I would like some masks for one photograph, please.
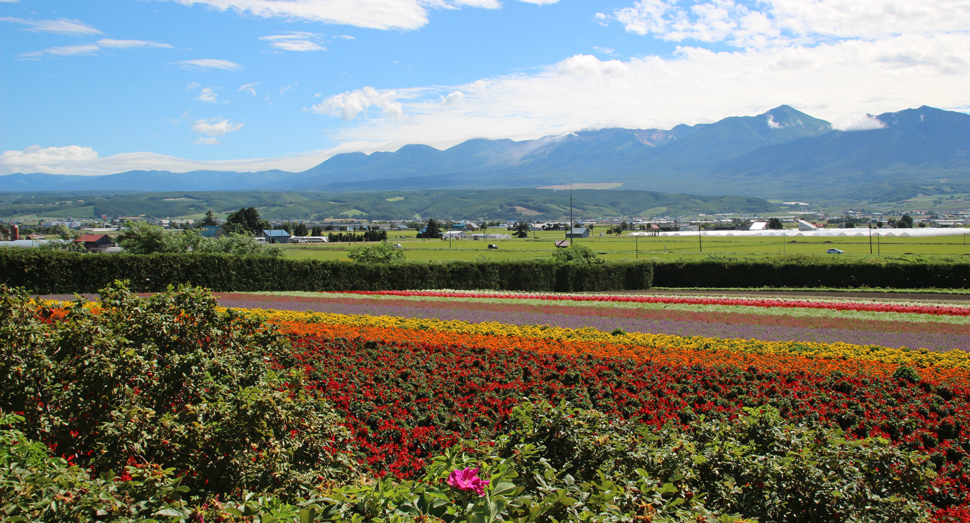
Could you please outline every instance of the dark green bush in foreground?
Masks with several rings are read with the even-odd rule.
[[[214,495],[250,490],[296,494],[300,486],[321,477],[348,478],[351,469],[341,462],[347,436],[329,405],[306,394],[300,385],[300,368],[289,360],[288,341],[260,323],[231,312],[219,313],[210,294],[189,288],[140,299],[121,286],[101,289],[103,311],[95,315],[80,301],[71,304],[64,320],[43,321],[53,313],[22,294],[0,286],[0,412],[19,413],[26,419],[19,425],[29,439],[43,442],[57,455],[98,474],[111,473],[123,478],[127,467],[157,465],[178,470],[192,495]]]
[[[389,477],[344,485],[322,484],[301,498],[260,495],[235,496],[216,500],[189,500],[172,471],[154,468],[129,469],[132,477],[121,482],[109,476],[91,480],[83,470],[47,456],[43,446],[30,442],[18,431],[0,426],[0,492],[6,501],[2,508],[8,516],[64,521],[91,521],[98,510],[113,521],[131,521],[147,517],[176,521],[191,517],[208,521],[337,521],[455,522],[459,521],[734,522],[810,522],[889,521],[900,523],[927,521],[926,505],[917,500],[932,476],[921,459],[876,438],[846,441],[839,430],[788,424],[773,409],[751,410],[739,420],[699,420],[687,431],[669,425],[653,432],[633,422],[614,423],[611,417],[595,411],[526,403],[514,411],[512,432],[495,440],[495,446],[470,443],[452,448],[434,459],[421,480],[396,482]],[[454,469],[477,468],[480,477],[490,481],[484,496],[458,491],[445,482]]]

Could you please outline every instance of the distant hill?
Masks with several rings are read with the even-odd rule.
[[[340,154],[304,172],[265,171],[256,173],[135,171],[98,177],[27,174],[0,176],[0,191],[96,190],[101,191],[244,190],[352,192],[378,190],[411,190],[537,187],[567,183],[608,182],[622,183],[621,190],[633,189],[718,195],[729,194],[785,198],[817,197],[870,199],[917,193],[945,192],[970,187],[970,115],[925,107],[877,116],[884,128],[851,132],[834,130],[830,124],[784,105],[757,116],[729,117],[712,124],[680,125],[669,130],[605,129],[523,141],[474,139],[442,151],[426,145],[407,145],[394,152]]]
[[[226,191],[145,193],[104,195],[85,193],[0,194],[0,218],[10,220],[22,216],[36,216],[83,219],[91,219],[105,214],[112,218],[127,217],[162,218],[188,216],[201,217],[208,209],[220,215],[253,205],[263,218],[277,220],[318,220],[358,217],[373,220],[451,219],[526,220],[534,221],[569,219],[571,191],[528,189],[495,189],[486,190],[338,193],[300,192],[230,192]],[[575,219],[614,216],[671,216],[726,213],[761,213],[776,210],[776,206],[758,197],[710,196],[637,191],[572,190],[574,215]]]

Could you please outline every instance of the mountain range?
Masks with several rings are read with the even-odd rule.
[[[838,131],[829,123],[783,105],[757,116],[730,117],[711,124],[679,125],[669,130],[616,128],[584,131],[526,141],[473,139],[443,150],[420,144],[407,145],[393,152],[339,154],[304,172],[265,171],[250,173],[203,171],[176,173],[164,171],[134,171],[102,176],[78,176],[35,173],[0,176],[0,191],[252,191],[256,190],[350,192],[377,190],[411,190],[540,187],[609,182],[614,188],[715,195],[733,195],[782,198],[826,197],[843,199],[892,200],[933,193],[970,191],[970,115],[925,106],[871,117],[872,130]]]

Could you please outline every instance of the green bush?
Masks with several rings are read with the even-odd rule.
[[[647,262],[619,262],[600,264],[559,264],[552,261],[503,261],[434,263],[406,262],[383,264],[296,260],[257,256],[238,256],[222,254],[114,254],[110,255],[39,251],[31,249],[0,249],[0,284],[27,288],[38,294],[92,293],[118,279],[127,279],[133,292],[162,292],[170,285],[188,284],[216,291],[305,291],[441,289],[535,291],[553,291],[557,292],[649,289],[653,278],[653,266]]]
[[[653,287],[705,287],[709,288],[756,287],[913,288],[970,288],[970,262],[956,262],[910,261],[895,259],[872,260],[802,255],[790,255],[776,257],[752,259],[748,258],[711,257],[705,260],[689,261],[665,261],[655,263]]]
[[[300,367],[290,360],[288,341],[270,328],[231,311],[221,314],[212,295],[197,289],[182,288],[140,299],[121,284],[100,290],[103,310],[95,315],[80,299],[69,306],[65,318],[50,322],[54,313],[20,291],[0,286],[0,411],[24,413],[23,430],[30,439],[45,443],[54,453],[97,474],[112,473],[122,477],[127,466],[174,468],[192,495],[212,495],[250,490],[292,494],[319,477],[345,479],[352,472],[344,459],[349,437],[330,406],[303,391]]]

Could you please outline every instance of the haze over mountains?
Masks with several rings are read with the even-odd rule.
[[[816,197],[871,199],[900,199],[924,193],[970,190],[970,115],[927,107],[882,114],[869,122],[874,129],[855,131],[834,130],[831,124],[784,105],[757,116],[727,118],[712,124],[680,125],[669,130],[605,129],[525,141],[472,139],[442,151],[425,145],[407,145],[394,152],[340,154],[304,172],[265,171],[253,173],[206,171],[175,173],[163,171],[135,171],[103,176],[73,176],[36,173],[0,176],[0,191],[211,191],[215,190],[338,191],[462,189],[537,187],[575,183],[622,183],[621,188],[700,194],[789,198]]]

